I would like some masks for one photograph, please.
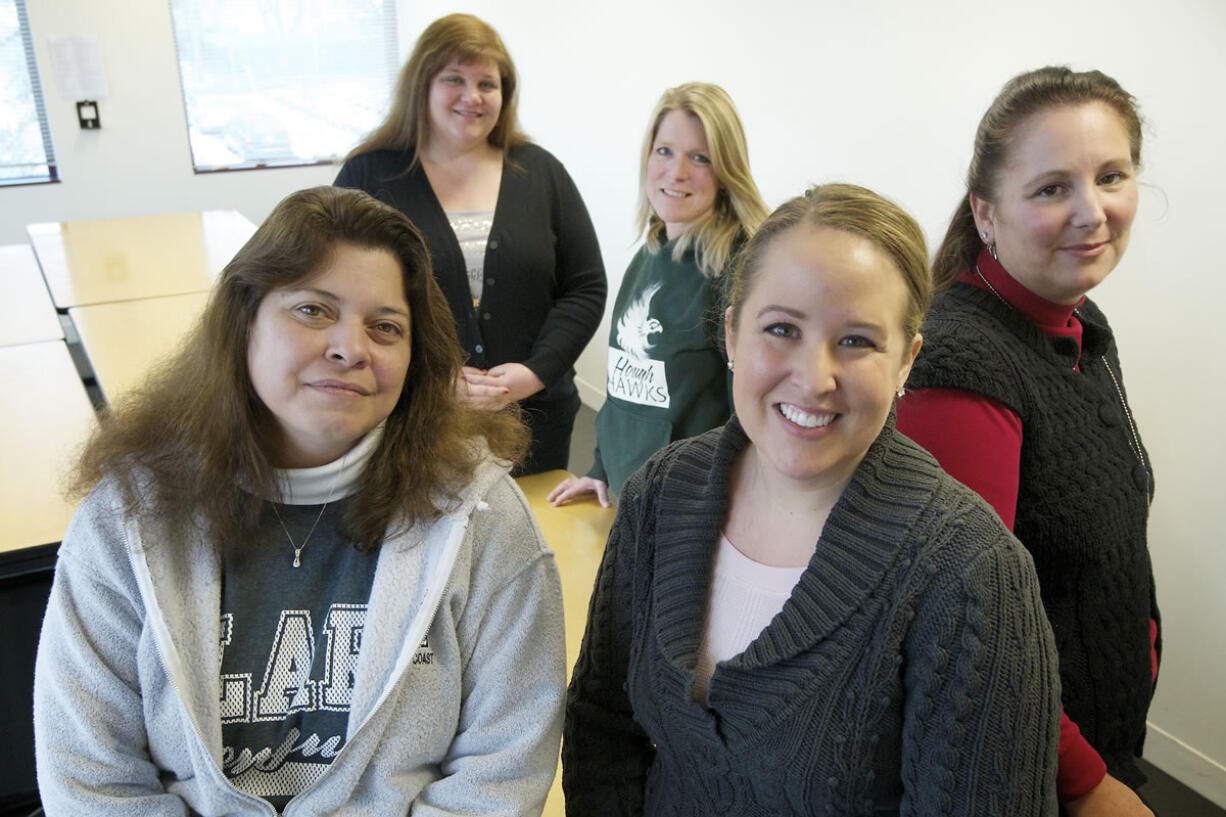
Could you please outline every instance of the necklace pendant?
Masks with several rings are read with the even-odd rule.
[[[300,552],[301,554],[301,548],[295,548],[294,559],[292,565],[295,568],[299,568],[301,565]]]

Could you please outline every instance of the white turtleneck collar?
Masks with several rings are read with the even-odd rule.
[[[275,473],[281,489],[282,505],[315,505],[347,497],[356,491],[361,474],[377,446],[383,431],[381,423],[365,435],[356,445],[340,458],[321,466],[297,469],[278,469]]]

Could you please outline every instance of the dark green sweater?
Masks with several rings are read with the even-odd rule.
[[[569,816],[650,815],[1054,815],[1059,703],[1056,657],[1030,557],[978,496],[940,471],[932,457],[894,430],[892,416],[829,516],[809,565],[782,610],[744,652],[716,666],[705,707],[690,696],[717,540],[727,506],[730,468],[748,442],[738,422],[668,447],[628,482],[597,580],[584,640],[568,694],[562,773]]]
[[[613,492],[620,493],[627,478],[667,443],[703,432],[725,422],[730,415],[726,360],[717,340],[720,315],[719,280],[704,278],[690,249],[678,263],[672,259],[674,243],[670,241],[654,254],[643,246],[629,264],[614,305],[609,338],[606,400],[597,417],[597,446],[590,476],[607,482]]]

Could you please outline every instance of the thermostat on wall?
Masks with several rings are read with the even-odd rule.
[[[76,103],[78,114],[79,124],[82,129],[100,129],[100,117],[96,101],[90,100],[84,100]]]

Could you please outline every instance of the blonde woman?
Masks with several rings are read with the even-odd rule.
[[[581,196],[562,164],[544,149],[529,142],[517,127],[517,71],[494,28],[470,14],[452,14],[435,21],[423,31],[402,71],[391,111],[383,124],[349,155],[334,184],[363,190],[404,212],[423,234],[430,252],[435,276],[451,308],[466,362],[455,386],[462,402],[493,412],[518,401],[533,435],[522,473],[567,468],[573,421],[580,405],[572,366],[602,320],[607,284],[597,238]]]
[[[860,187],[826,184],[784,204],[758,228],[737,265],[725,322],[736,415],[719,429],[670,445],[628,480],[596,583],[586,631],[568,695],[563,752],[565,801],[570,815],[901,815],[955,817],[1054,815],[1058,700],[1055,650],[1030,557],[981,498],[943,473],[929,454],[893,429],[893,404],[921,347],[920,325],[932,288],[920,226],[897,206]]]
[[[592,492],[606,507],[625,482],[651,455],[671,441],[698,434],[726,421],[730,412],[725,363],[717,333],[726,271],[737,249],[768,213],[750,173],[747,146],[741,122],[730,96],[717,85],[694,82],[666,90],[653,111],[642,149],[639,223],[646,240],[627,269],[614,306],[609,342],[606,402],[597,416],[597,445],[593,467],[585,477],[563,480],[548,497],[556,506]]]

